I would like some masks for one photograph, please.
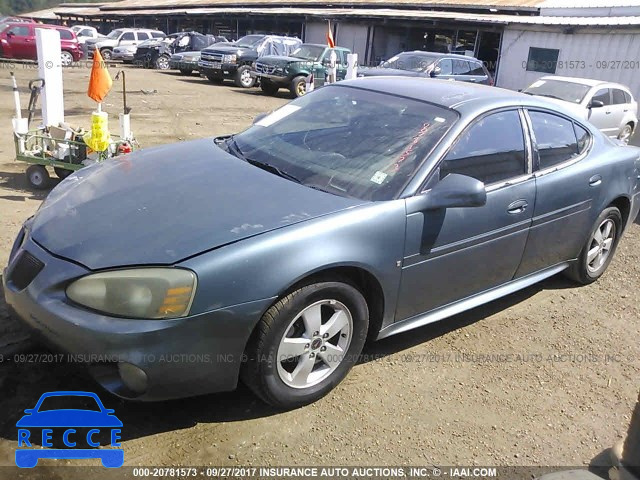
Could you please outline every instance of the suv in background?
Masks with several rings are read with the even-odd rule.
[[[382,63],[379,67],[360,70],[358,76],[405,76],[428,77],[448,80],[449,79],[494,86],[494,80],[482,62],[474,57],[454,54],[417,51],[411,52],[403,52]]]
[[[111,60],[113,49],[118,46],[137,45],[142,42],[155,38],[163,38],[166,36],[162,31],[147,29],[121,28],[112,31],[106,36],[100,36],[94,39],[87,39],[83,46],[87,57],[91,58],[96,48],[98,48],[104,60]]]
[[[255,86],[256,78],[251,76],[251,64],[260,57],[267,55],[287,55],[301,45],[301,40],[297,38],[271,35],[247,35],[237,41],[222,45],[216,45],[202,50],[198,66],[201,73],[214,83],[221,83],[226,79],[233,79],[237,87],[249,88]]]
[[[638,105],[629,88],[624,85],[597,80],[570,77],[552,76],[544,76],[525,89],[523,93],[543,97],[553,103],[561,105],[591,123],[609,137],[618,139],[628,145],[638,123]]]
[[[54,25],[20,22],[5,24],[0,34],[0,57],[5,58],[37,60],[36,33],[36,28],[50,29],[54,29],[59,32],[61,41],[61,62],[63,66],[67,66],[82,58],[82,54],[75,33],[70,29],[66,27]]]
[[[347,55],[351,53],[349,49],[338,47],[332,49],[326,45],[316,44],[302,44],[288,56],[268,55],[256,60],[251,74],[260,80],[260,86],[263,92],[268,95],[275,95],[280,88],[288,88],[294,97],[300,97],[306,93],[307,77],[313,73],[315,85],[322,86],[327,75],[331,51],[335,51],[337,56],[336,69],[336,76],[337,80],[345,79],[347,68]]]
[[[138,46],[134,56],[134,62],[147,68],[154,68],[162,70],[166,70],[170,68],[170,58],[174,53],[187,52],[196,52],[219,42],[227,42],[226,38],[212,35],[206,35],[196,32],[182,32],[170,35],[173,38],[169,41],[161,41],[159,40],[146,42]]]

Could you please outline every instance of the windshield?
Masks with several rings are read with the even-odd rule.
[[[457,114],[445,108],[407,98],[345,86],[328,86],[299,98],[263,118],[245,131],[231,138],[229,151],[250,162],[264,164],[282,175],[308,186],[339,195],[368,200],[390,200],[398,195],[423,161],[456,120]]]
[[[411,53],[402,53],[389,59],[381,64],[381,68],[390,68],[411,71],[424,71],[436,61],[438,57]]]
[[[107,37],[108,38],[113,39],[117,39],[122,34],[122,30],[114,30],[108,34]]]
[[[39,412],[54,410],[60,410],[75,409],[79,410],[102,411],[93,397],[84,395],[80,396],[64,395],[59,395],[55,396],[46,397],[38,409]]]
[[[314,61],[318,61],[325,49],[323,46],[309,45],[303,45],[296,49],[292,52],[291,57],[299,58]]]
[[[557,80],[538,80],[524,90],[524,93],[558,99],[577,104],[581,103],[591,87],[586,85],[573,82]]]
[[[237,46],[242,47],[252,47],[255,45],[265,37],[262,35],[248,35],[239,39],[236,43]]]

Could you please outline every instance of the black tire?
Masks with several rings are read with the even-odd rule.
[[[634,125],[630,122],[631,123],[626,124],[621,131],[618,136],[618,139],[623,141],[624,143],[629,144],[630,140],[633,135],[633,129]]]
[[[63,67],[67,66],[71,66],[74,62],[74,60],[73,56],[70,52],[63,50],[61,52],[61,63]]]
[[[252,335],[246,350],[246,361],[242,365],[241,376],[244,383],[261,399],[274,406],[287,409],[294,408],[311,403],[321,398],[338,385],[357,361],[367,337],[369,312],[366,301],[358,289],[347,283],[339,281],[320,281],[300,288],[282,298],[265,313]],[[351,339],[335,368],[324,378],[319,378],[317,383],[304,388],[287,385],[281,377],[277,355],[281,340],[295,327],[294,322],[299,316],[301,312],[319,302],[331,301],[346,308],[351,318]],[[305,348],[305,353],[299,356],[297,362],[315,347],[318,356],[313,360],[313,370],[318,366],[326,368],[319,349],[327,349],[318,345],[319,336],[312,336]],[[326,339],[327,343],[341,340],[346,334],[339,330],[333,339]],[[321,327],[327,325],[329,321],[323,321]],[[309,353],[309,358],[315,356]]]
[[[260,87],[263,93],[270,96],[274,96],[278,93],[279,87],[275,84],[269,80],[263,78],[260,83]]]
[[[54,167],[54,171],[57,177],[62,180],[68,177],[73,172],[72,170],[68,170],[60,167]]]
[[[577,260],[570,268],[565,271],[565,275],[574,281],[583,285],[587,285],[594,282],[603,275],[613,258],[622,233],[623,226],[621,213],[619,209],[615,207],[607,207],[599,216],[589,234],[589,238],[585,243]],[[604,225],[611,221],[613,230],[611,244],[605,259],[600,265],[594,265],[589,258],[589,252],[600,247],[600,252],[604,251],[603,247],[599,245],[596,237],[596,233]]]
[[[192,69],[181,69],[179,70],[182,75],[191,75],[193,71]]]
[[[32,188],[40,190],[49,188],[50,183],[50,178],[49,174],[47,170],[44,166],[40,165],[32,165],[27,168],[26,173],[27,179],[29,184]]]
[[[297,76],[291,81],[290,91],[293,97],[296,98],[300,97],[306,94],[306,76]]]
[[[169,63],[169,57],[166,55],[159,55],[155,60],[154,64],[154,68],[161,70],[167,70],[170,68]]]
[[[104,48],[100,50],[103,60],[111,60],[112,58],[112,50],[108,48]]]
[[[238,68],[235,77],[235,86],[243,88],[250,88],[254,86],[256,82],[256,78],[249,75],[249,73],[251,70],[249,66],[243,65]]]
[[[224,81],[224,77],[220,77],[212,75],[207,75],[207,80],[208,78],[209,82],[220,85],[221,83],[222,85]]]

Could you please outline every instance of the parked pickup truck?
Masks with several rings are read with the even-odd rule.
[[[252,63],[262,56],[275,54],[287,55],[298,47],[302,42],[297,38],[268,35],[248,35],[236,41],[223,45],[213,45],[201,51],[201,56],[198,65],[200,72],[213,83],[221,83],[226,79],[233,79],[238,87],[249,88],[255,86],[256,78],[250,75]]]
[[[331,48],[325,45],[317,44],[302,44],[288,56],[267,55],[254,62],[251,73],[252,77],[258,78],[263,92],[268,95],[275,95],[280,88],[287,88],[295,98],[306,94],[307,77],[313,73],[314,85],[320,86],[324,84],[330,63]],[[335,47],[336,59],[336,74],[337,80],[345,79],[347,68],[347,55],[352,52],[348,49],[340,47]]]

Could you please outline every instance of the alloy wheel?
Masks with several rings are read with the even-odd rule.
[[[628,144],[630,140],[632,132],[632,129],[630,125],[625,125],[621,132],[620,133],[618,138],[623,142],[626,144]]]
[[[253,80],[248,69],[246,69],[241,72],[240,81],[244,88],[245,87],[250,87],[253,81]]]
[[[616,237],[616,223],[611,219],[607,217],[596,230],[592,238],[587,255],[587,268],[590,273],[596,273],[601,269],[608,259]]]
[[[350,311],[342,302],[331,299],[316,302],[302,310],[288,326],[280,342],[277,352],[277,371],[280,378],[287,386],[300,389],[311,387],[321,382],[331,375],[343,361],[352,339],[353,331],[353,319]]]

